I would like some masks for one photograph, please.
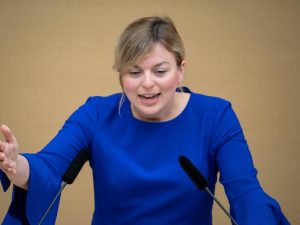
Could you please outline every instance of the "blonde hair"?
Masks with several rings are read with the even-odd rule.
[[[154,45],[158,43],[162,44],[168,51],[174,54],[178,67],[180,66],[185,56],[185,52],[184,48],[183,43],[172,20],[168,17],[159,17],[155,16],[153,17],[147,17],[141,18],[133,22],[127,26],[121,35],[118,43],[115,50],[115,54],[114,69],[118,71],[121,75],[125,68],[133,64],[140,58],[144,56],[149,53]]]

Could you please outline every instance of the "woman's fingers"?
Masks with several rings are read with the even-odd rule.
[[[5,157],[6,157],[4,153],[0,151],[0,162],[3,161],[4,161]]]
[[[15,162],[8,160],[8,159],[5,154],[0,152],[0,168],[5,171],[3,172],[10,173],[15,173]]]
[[[5,173],[9,173],[12,174],[16,172],[16,167],[15,169],[16,163],[16,159],[18,152],[18,146],[17,141],[15,137],[7,125],[1,125],[0,128],[2,134],[3,134],[5,141],[0,141],[0,167]]]
[[[4,125],[2,125],[1,124],[0,129],[5,139],[5,141],[0,141],[0,152],[2,152],[6,154],[6,157],[10,158],[18,153],[18,144],[16,138],[8,126]]]
[[[4,142],[3,143],[0,139],[0,153],[5,151],[7,149],[8,143]]]
[[[7,126],[3,124],[0,128],[2,133],[4,137],[6,142],[11,143],[16,143],[16,139],[14,135],[8,126]]]

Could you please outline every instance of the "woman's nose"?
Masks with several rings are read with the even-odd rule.
[[[144,74],[144,77],[142,85],[146,88],[150,88],[154,86],[155,82],[155,80],[154,80],[152,75],[149,73],[148,74]]]

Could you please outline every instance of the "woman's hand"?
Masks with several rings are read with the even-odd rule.
[[[29,167],[29,163],[25,157],[19,154],[18,145],[17,141],[14,135],[10,129],[5,125],[1,125],[0,130],[3,135],[5,140],[4,141],[0,141],[0,169],[4,172],[5,172],[10,181],[17,186],[26,190],[28,190]]]
[[[3,134],[5,140],[4,141],[0,141],[0,169],[6,173],[7,174],[14,174],[17,172],[16,169],[16,163],[19,155],[18,152],[18,144],[16,139],[14,135],[7,125],[1,125],[0,129],[2,134]]]

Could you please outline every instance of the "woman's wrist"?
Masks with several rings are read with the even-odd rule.
[[[22,155],[18,154],[15,164],[15,167],[13,172],[10,172],[6,173],[7,176],[13,184],[23,189],[27,190],[28,188],[29,170],[29,164],[26,158]]]

